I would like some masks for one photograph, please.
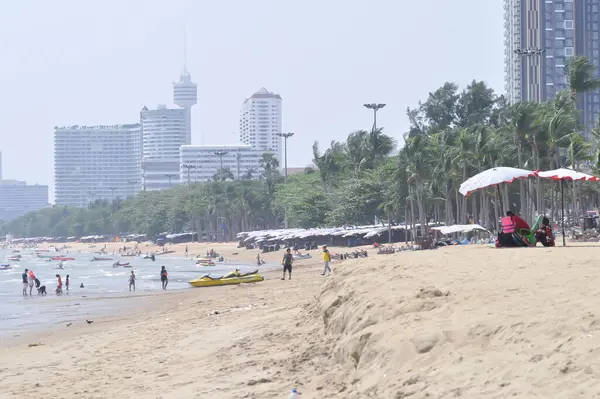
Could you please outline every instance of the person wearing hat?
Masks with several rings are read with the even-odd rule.
[[[330,254],[328,250],[326,245],[325,245],[321,248],[323,248],[324,271],[321,275],[323,275],[323,276],[327,274],[327,272],[331,273],[331,269],[329,265],[329,264],[331,260]]]

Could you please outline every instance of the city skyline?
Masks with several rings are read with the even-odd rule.
[[[343,140],[351,131],[372,126],[372,115],[361,106],[365,103],[382,102],[388,105],[378,116],[378,124],[398,140],[407,129],[406,106],[413,107],[430,92],[448,80],[464,86],[474,78],[484,80],[499,93],[503,93],[502,1],[463,0],[449,4],[433,0],[405,3],[383,0],[372,6],[356,0],[290,4],[264,0],[239,4],[234,14],[227,5],[176,1],[169,7],[155,0],[143,2],[134,0],[125,4],[107,0],[101,7],[68,1],[53,4],[39,3],[33,15],[25,2],[11,3],[0,18],[4,39],[0,39],[9,62],[0,65],[3,92],[2,107],[11,111],[0,122],[1,132],[15,132],[2,139],[5,175],[33,183],[53,184],[52,130],[55,125],[126,123],[145,105],[164,104],[173,94],[170,83],[180,74],[183,63],[182,30],[186,14],[195,24],[187,24],[188,47],[187,66],[198,86],[198,104],[191,110],[193,143],[215,144],[237,143],[240,101],[263,86],[282,95],[286,100],[283,131],[296,131],[288,156],[289,166],[304,166],[311,163],[311,146],[314,141]],[[412,15],[401,24],[397,23],[397,15]],[[376,39],[364,33],[365,29],[377,32]],[[471,38],[457,46],[457,38]],[[308,32],[303,21],[312,20]],[[319,7],[320,13],[314,16],[313,7]],[[111,19],[111,29],[102,22]],[[402,40],[414,36],[419,40]]]

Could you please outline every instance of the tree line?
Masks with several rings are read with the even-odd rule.
[[[283,180],[277,160],[270,154],[263,154],[258,180],[252,180],[253,172],[236,181],[229,169],[220,170],[209,182],[177,186],[166,190],[139,193],[133,197],[112,202],[97,200],[85,208],[55,206],[25,215],[13,221],[0,223],[0,232],[23,236],[80,236],[102,234],[142,233],[151,236],[164,232],[199,231],[204,238],[232,239],[237,232],[283,227],[286,216],[289,227],[310,227],[396,223],[423,226],[429,223],[463,224],[474,221],[494,230],[498,219],[497,203],[503,200],[505,209],[519,211],[530,221],[535,214],[547,214],[556,220],[559,216],[559,192],[557,183],[533,179],[503,187],[500,197],[495,189],[480,191],[465,199],[458,191],[459,185],[469,177],[491,167],[504,166],[545,170],[568,167],[578,170],[597,170],[596,142],[600,139],[600,125],[590,132],[592,140],[585,140],[581,118],[582,93],[600,88],[600,79],[594,77],[595,68],[586,57],[574,57],[565,68],[569,90],[557,93],[553,101],[507,104],[505,97],[497,94],[482,81],[473,81],[461,90],[456,84],[448,82],[428,94],[426,99],[406,111],[409,121],[409,130],[399,139],[386,135],[383,128],[351,132],[343,142],[314,143],[312,148],[313,162],[304,172],[290,176],[286,185]],[[570,206],[571,220],[576,223],[585,210],[598,205],[598,190],[593,183],[576,183],[569,186],[565,194]]]

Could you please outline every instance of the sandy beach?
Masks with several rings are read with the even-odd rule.
[[[128,313],[57,328],[41,334],[21,336],[5,343],[0,353],[0,391],[11,397],[82,398],[283,398],[296,386],[305,398],[415,398],[436,397],[501,398],[509,397],[596,398],[600,389],[600,320],[597,315],[600,277],[597,266],[598,246],[498,250],[483,246],[466,246],[378,256],[335,263],[333,276],[322,278],[319,258],[296,264],[292,281],[281,281],[279,272],[267,272],[263,283],[148,295],[144,304]]]

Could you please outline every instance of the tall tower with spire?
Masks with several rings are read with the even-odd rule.
[[[191,81],[191,76],[188,71],[187,66],[187,36],[184,30],[184,67],[179,82],[173,82],[174,90],[174,103],[185,110],[186,120],[186,131],[185,144],[191,144],[191,107],[197,103],[197,85]]]

